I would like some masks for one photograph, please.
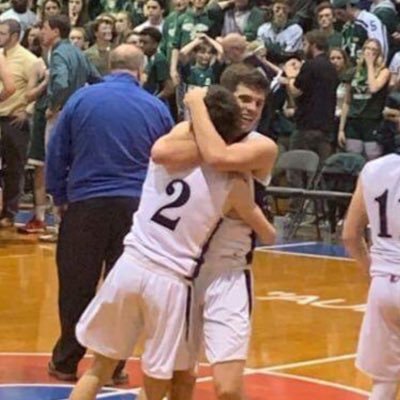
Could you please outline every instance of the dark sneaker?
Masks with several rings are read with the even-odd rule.
[[[18,228],[17,231],[19,233],[25,234],[44,233],[46,229],[46,225],[44,221],[40,221],[34,217],[23,226]]]
[[[64,381],[72,382],[77,380],[77,376],[76,373],[65,373],[57,370],[54,365],[52,361],[51,360],[48,364],[48,374],[53,377],[59,380]]]

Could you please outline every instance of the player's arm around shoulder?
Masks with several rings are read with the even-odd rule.
[[[349,207],[344,223],[342,237],[344,245],[351,257],[367,271],[369,270],[370,264],[370,258],[366,242],[364,238],[364,233],[365,229],[368,224],[368,218],[363,193],[362,179],[359,179]]]
[[[241,219],[255,231],[261,241],[265,244],[274,244],[276,240],[276,231],[272,224],[268,221],[259,206],[255,203],[253,194],[247,180],[242,177],[238,177],[233,179],[233,185],[230,193],[228,197],[228,201],[229,207],[235,211]]]
[[[201,157],[197,144],[191,131],[190,123],[185,121],[178,124],[166,135],[163,136],[156,141],[151,150],[151,159],[157,164],[161,164],[170,172],[174,172],[184,170],[198,165],[202,162]]]
[[[265,176],[271,172],[276,161],[278,153],[278,148],[274,141],[267,137],[260,135],[256,138],[250,139],[244,142],[232,144],[227,146],[225,151],[208,161],[215,169],[222,172],[227,171],[253,172],[257,175]],[[260,171],[260,175],[256,173]]]

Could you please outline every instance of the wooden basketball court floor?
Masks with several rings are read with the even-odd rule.
[[[254,261],[255,289],[256,297],[253,320],[253,334],[245,378],[248,400],[351,400],[368,398],[369,380],[354,367],[357,340],[367,294],[368,278],[352,261],[341,256],[329,256],[315,253],[332,253],[330,246],[322,246],[313,242],[257,249]],[[58,334],[57,299],[57,287],[54,244],[38,244],[36,236],[23,236],[3,230],[0,234],[0,400],[59,400],[67,398],[70,387],[47,376],[46,367],[50,352]],[[129,361],[130,382],[128,386],[104,391],[98,398],[118,399],[123,400],[134,399],[141,381],[137,357]],[[196,393],[196,400],[214,399],[209,367],[202,365]],[[82,363],[83,370],[88,360]]]

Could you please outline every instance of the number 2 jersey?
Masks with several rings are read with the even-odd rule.
[[[395,154],[391,154],[367,163],[361,173],[364,199],[370,225],[371,232],[372,246],[370,250],[371,260],[371,266],[370,273],[372,276],[386,273],[400,275],[400,161],[400,155]]]
[[[223,215],[223,207],[232,186],[231,174],[218,172],[205,165],[200,166],[181,173],[169,174],[164,167],[150,161],[146,178],[144,183],[139,207],[134,216],[132,229],[124,239],[125,251],[129,253],[130,249],[141,254],[157,265],[165,268],[187,278],[195,277],[197,269],[202,263],[202,258],[207,246]]]

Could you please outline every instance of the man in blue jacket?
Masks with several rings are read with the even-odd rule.
[[[142,186],[146,173],[152,145],[158,138],[171,130],[173,122],[168,110],[159,100],[142,89],[139,84],[144,58],[142,51],[131,45],[121,45],[111,52],[110,59],[112,73],[105,77],[104,82],[78,90],[67,102],[60,115],[48,146],[46,186],[62,216],[56,257],[59,282],[59,310],[61,325],[61,335],[55,346],[49,366],[49,373],[61,380],[75,380],[78,364],[86,350],[76,341],[75,326],[84,310],[94,296],[104,265],[106,275],[124,250],[122,242],[132,223],[132,216],[138,207]],[[121,367],[114,373],[114,383],[121,383],[125,377]]]

